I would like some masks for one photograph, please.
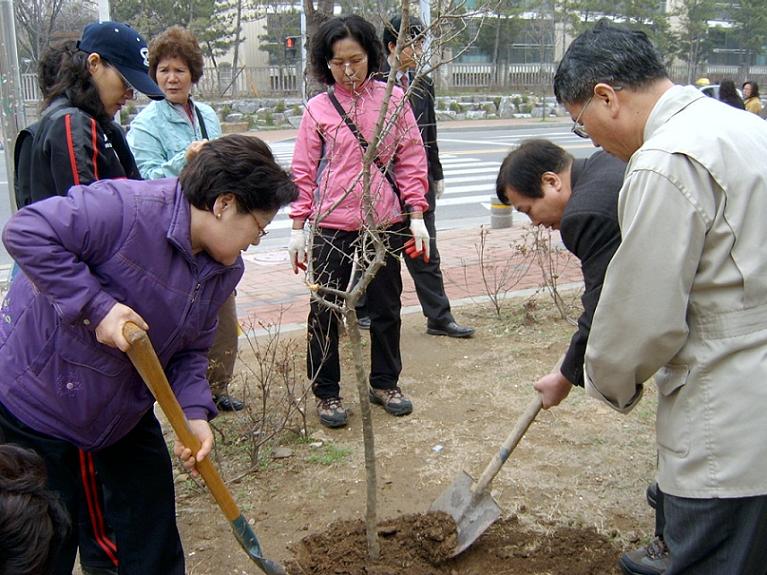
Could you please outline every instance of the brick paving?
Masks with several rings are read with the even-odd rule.
[[[237,290],[237,308],[240,321],[246,331],[258,334],[279,323],[281,331],[300,329],[305,326],[309,307],[309,295],[303,272],[296,276],[290,268],[286,248],[257,250],[245,255],[246,270]],[[454,229],[438,232],[438,244],[442,260],[441,265],[447,293],[453,308],[486,300],[488,292],[484,284],[480,259],[481,227],[466,229]],[[540,270],[535,264],[527,268],[513,246],[530,243],[523,238],[530,230],[529,226],[515,225],[511,228],[488,230],[485,241],[484,258],[485,275],[490,286],[504,284],[511,292],[540,287],[542,283]],[[403,264],[403,313],[421,313],[412,280]],[[562,257],[559,262],[562,267],[558,280],[561,285],[582,281],[580,267],[574,258]],[[558,233],[552,233],[552,245],[561,245]]]

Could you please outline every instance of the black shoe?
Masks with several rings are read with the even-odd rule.
[[[624,554],[620,557],[618,563],[624,574],[629,575],[663,575],[671,565],[671,556],[667,546],[662,538],[656,537],[649,545]]]
[[[214,395],[213,398],[214,402],[219,410],[225,412],[234,412],[243,410],[245,406],[243,402],[232,397],[227,394],[222,394],[218,395]]]
[[[474,328],[462,326],[453,321],[442,323],[427,321],[427,333],[431,335],[446,336],[456,338],[470,338],[475,332]]]
[[[369,330],[371,326],[371,321],[369,316],[358,316],[357,318],[357,322],[359,329],[365,330]]]
[[[657,509],[658,490],[658,486],[657,482],[653,482],[653,483],[649,485],[646,491],[646,498],[649,505],[652,509]]]

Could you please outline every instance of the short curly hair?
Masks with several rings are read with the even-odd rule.
[[[151,40],[149,47],[149,74],[153,81],[157,81],[156,75],[157,67],[162,60],[168,58],[179,58],[185,61],[190,71],[192,83],[196,84],[202,76],[204,64],[203,55],[196,38],[193,33],[181,26],[172,26]]]

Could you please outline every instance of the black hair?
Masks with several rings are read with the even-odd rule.
[[[496,183],[496,194],[500,201],[507,205],[511,203],[506,196],[506,187],[512,187],[518,194],[531,198],[539,198],[544,196],[541,189],[543,173],[547,172],[560,173],[572,163],[574,157],[560,147],[547,140],[541,139],[530,139],[523,142],[515,149],[509,153],[502,163],[499,172]]]
[[[396,44],[401,26],[402,22],[401,14],[397,14],[392,17],[384,27],[382,38],[383,47],[387,55],[391,53],[388,44],[392,42]],[[409,37],[414,38],[422,34],[424,30],[424,26],[421,20],[416,17],[409,17]]]
[[[48,49],[41,59],[41,63],[38,69],[38,81],[42,89],[44,82],[47,89],[44,102],[46,107],[50,105],[52,101],[61,96],[66,96],[72,105],[84,111],[95,118],[101,125],[108,125],[112,119],[108,114],[100,98],[97,86],[93,81],[88,66],[88,60],[89,53],[79,50],[74,43],[66,42]],[[59,69],[55,76],[51,73],[51,66],[58,61]],[[109,65],[106,59],[102,58],[102,62]]]
[[[201,210],[211,211],[219,195],[230,193],[236,197],[238,212],[244,213],[256,210],[275,211],[296,199],[298,194],[289,174],[276,162],[268,145],[258,138],[240,135],[229,135],[207,142],[182,170],[179,179],[183,192],[191,204]]]
[[[757,82],[753,81],[745,81],[742,86],[744,89],[746,85],[750,85],[751,87],[751,93],[750,97],[759,97],[759,87]]]
[[[333,46],[335,42],[347,38],[351,38],[358,42],[367,55],[368,76],[380,72],[383,56],[382,46],[375,29],[369,22],[357,15],[351,15],[342,17],[333,17],[323,23],[312,38],[309,53],[311,75],[318,81],[327,85],[333,85],[335,81],[327,63],[333,58]]]
[[[37,71],[37,78],[38,84],[44,99],[47,99],[51,89],[57,84],[59,73],[62,67],[62,60],[68,52],[76,51],[76,40],[67,40],[49,46],[42,55],[38,62]]]
[[[737,91],[735,84],[733,80],[721,80],[719,87],[719,99],[724,101],[725,100],[736,98],[741,99]]]
[[[554,93],[559,103],[582,103],[592,96],[594,85],[601,83],[629,88],[640,88],[668,76],[659,54],[645,33],[637,30],[633,30],[602,20],[591,29],[582,33],[571,43],[559,65],[554,80]]]
[[[36,452],[11,444],[0,444],[0,575],[47,575],[53,572],[55,558],[71,526],[69,516],[56,495],[46,489],[46,469],[42,459]]]

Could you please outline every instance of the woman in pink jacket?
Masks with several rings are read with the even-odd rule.
[[[412,403],[397,386],[401,368],[400,345],[400,299],[402,288],[399,260],[395,254],[401,250],[405,234],[413,236],[413,251],[428,259],[429,237],[421,215],[428,208],[425,196],[428,186],[426,157],[416,121],[399,88],[395,88],[388,104],[386,128],[378,146],[378,162],[369,168],[371,213],[366,213],[363,197],[363,147],[372,140],[385,95],[386,85],[372,78],[380,69],[383,51],[374,27],[358,15],[332,18],[323,24],[314,37],[310,49],[310,65],[313,76],[328,87],[328,91],[313,98],[308,102],[300,127],[293,158],[292,172],[300,197],[290,206],[293,228],[288,248],[294,272],[304,265],[306,236],[304,230],[307,219],[314,230],[312,253],[314,274],[319,285],[344,290],[349,283],[355,251],[360,250],[365,226],[372,225],[383,231],[388,243],[386,262],[366,289],[371,321],[371,348],[370,399],[392,415],[403,416],[412,412]],[[308,322],[307,372],[313,386],[320,422],[327,427],[341,427],[347,424],[347,413],[341,401],[337,314],[319,302],[312,301]]]

